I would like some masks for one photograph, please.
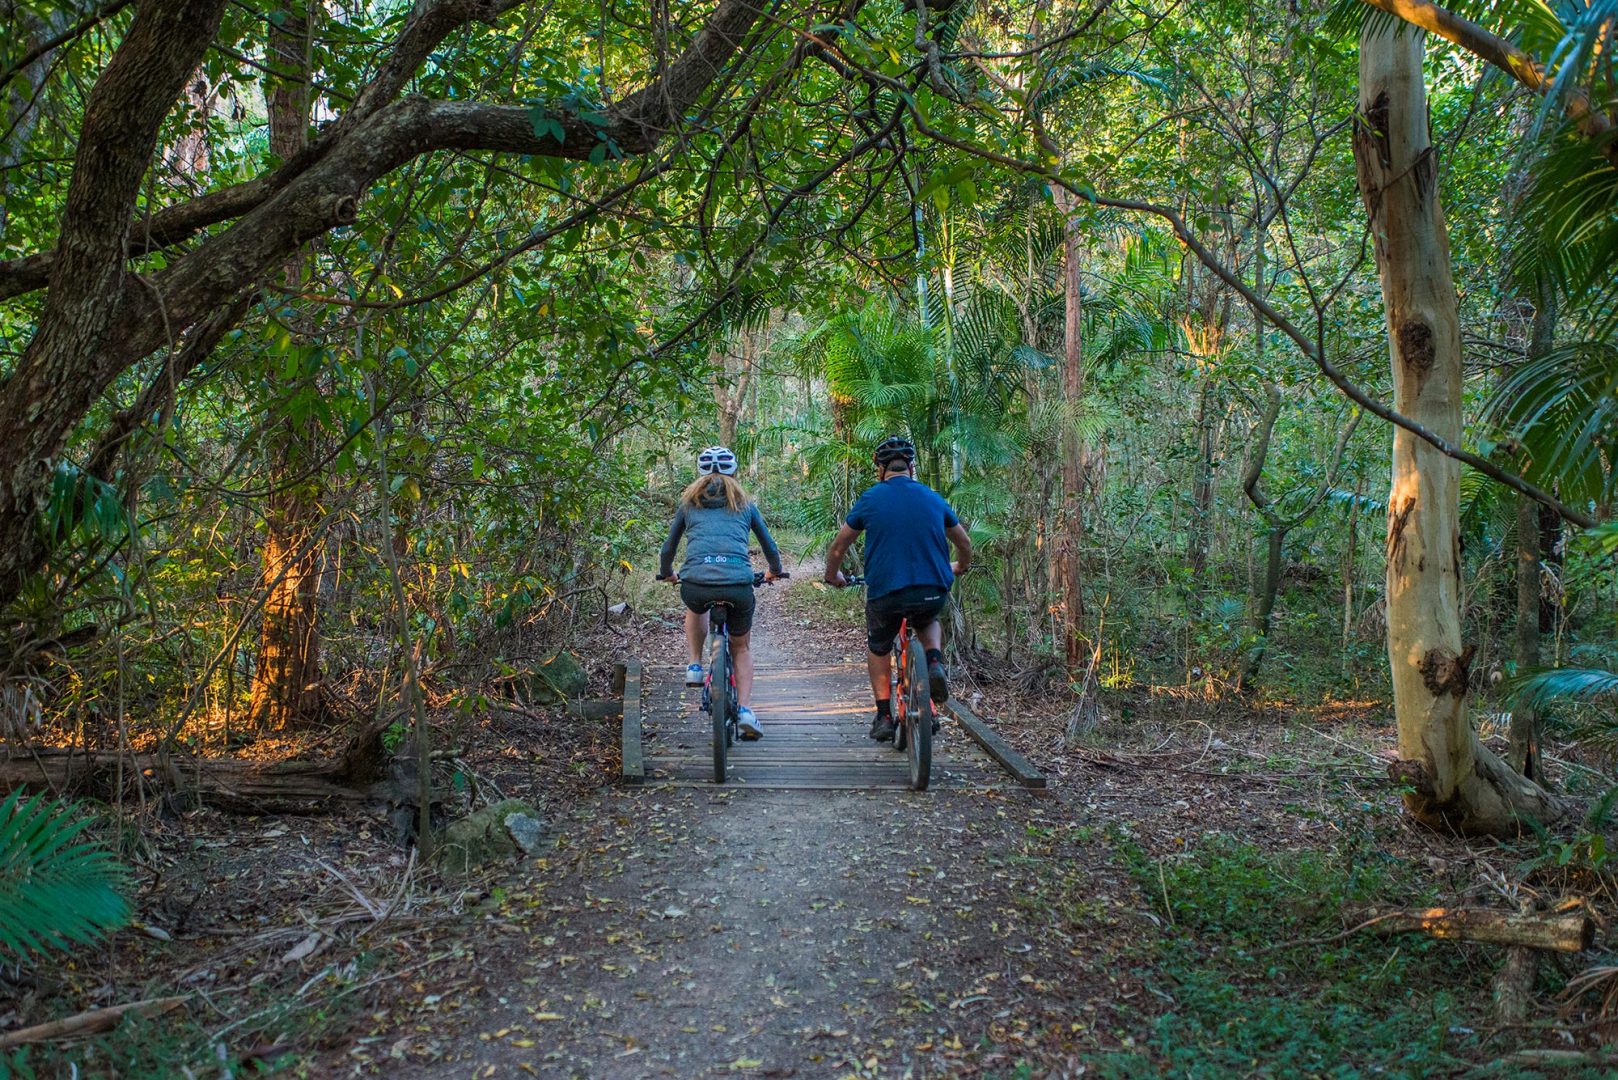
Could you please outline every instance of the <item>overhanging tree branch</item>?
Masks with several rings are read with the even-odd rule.
[[[414,157],[438,150],[484,150],[589,160],[646,153],[685,123],[692,107],[728,84],[721,77],[750,43],[765,0],[719,0],[686,49],[649,84],[603,115],[581,115],[559,103],[548,110],[411,97],[384,103],[343,133],[258,182],[267,194],[228,228],[149,277],[130,274],[125,266],[134,199],[149,164],[159,126],[216,31],[225,0],[143,0],[131,28],[91,92],[40,325],[15,372],[0,388],[0,430],[22,436],[0,449],[0,605],[12,598],[48,553],[36,524],[49,496],[48,466],[99,394],[128,366],[186,333],[257,286],[265,273],[330,228],[351,223],[377,180]],[[470,18],[503,10],[505,1],[442,0]],[[448,18],[416,32],[420,42],[441,34]]]
[[[558,106],[537,115],[528,107],[445,101],[429,120],[434,137],[416,153],[440,149],[489,150],[586,160],[604,144],[613,156],[637,156],[648,152],[683,120],[684,111],[699,98],[732,57],[761,14],[764,0],[722,0],[690,46],[654,81],[624,99],[600,122],[588,121]],[[386,62],[349,108],[315,143],[266,175],[154,213],[130,238],[130,254],[139,255],[184,242],[211,226],[241,218],[270,200],[353,137],[372,138],[371,124],[393,102],[426,57],[454,30],[472,21],[489,23],[527,0],[421,0],[390,48]],[[0,301],[46,287],[58,253],[52,250],[0,262]],[[546,135],[536,135],[536,125],[546,125]],[[450,130],[459,122],[466,126],[459,134]]]
[[[1326,357],[1320,345],[1268,302],[1201,242],[1176,210],[1148,202],[1102,196],[1086,186],[1060,175],[1056,170],[955,138],[933,127],[911,101],[906,104],[917,130],[938,142],[1029,175],[1037,176],[1095,205],[1157,216],[1166,222],[1177,237],[1203,265],[1236,291],[1256,312],[1290,339],[1342,393],[1374,416],[1414,434],[1445,454],[1557,512],[1564,519],[1586,529],[1598,523],[1592,516],[1567,505],[1548,492],[1520,476],[1457,445],[1366,394]]]

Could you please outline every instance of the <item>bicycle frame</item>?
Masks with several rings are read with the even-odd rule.
[[[893,744],[895,751],[908,752],[910,785],[915,790],[925,790],[930,781],[934,719],[932,703],[925,682],[925,673],[913,650],[921,646],[907,616],[901,620],[890,655],[893,659],[890,669],[891,704],[896,728]],[[864,585],[864,578],[858,576],[848,579],[851,585]]]
[[[713,708],[712,692],[714,661],[721,649],[725,650],[726,659],[730,660],[728,621],[728,604],[715,604],[708,612],[710,619],[709,635],[712,640],[711,652],[704,676],[701,702],[703,710],[711,713]],[[733,662],[727,662],[724,666],[728,674],[728,680],[734,702],[735,684]],[[726,719],[734,725],[734,716]]]

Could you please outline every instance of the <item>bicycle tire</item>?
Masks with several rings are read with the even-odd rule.
[[[908,745],[907,733],[909,728],[908,688],[908,646],[901,638],[896,645],[893,654],[895,659],[893,684],[890,688],[890,702],[894,710],[895,733],[890,745],[896,753],[904,753]]]
[[[907,715],[909,775],[911,789],[919,791],[926,790],[930,781],[933,726],[933,710],[922,649],[912,647],[907,651],[906,710]]]
[[[724,784],[727,780],[727,762],[729,741],[729,719],[734,707],[731,677],[731,658],[727,640],[722,638],[715,651],[715,658],[710,671],[713,731],[713,754],[714,780],[716,784]]]

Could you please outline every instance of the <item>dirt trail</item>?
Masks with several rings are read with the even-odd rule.
[[[558,825],[557,850],[510,885],[486,919],[471,986],[453,995],[428,988],[410,1026],[386,1031],[350,1058],[361,1070],[391,1076],[697,1077],[702,1076],[938,1076],[1014,1066],[1022,1043],[1070,1040],[1110,1011],[1118,976],[1073,938],[1028,930],[1030,913],[1049,903],[1027,840],[1037,834],[1040,857],[1104,858],[1074,843],[1070,813],[1008,783],[997,791],[907,792],[739,791],[697,788],[610,789]],[[859,647],[859,629],[799,637],[786,624],[779,589],[763,591],[756,635],[759,673],[788,668],[861,726],[867,722],[858,672],[842,662]]]

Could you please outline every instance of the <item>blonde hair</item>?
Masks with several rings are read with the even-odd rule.
[[[681,494],[681,504],[694,507],[701,507],[703,496],[720,494],[713,486],[717,484],[722,486],[725,504],[730,511],[738,512],[752,505],[752,500],[737,480],[730,476],[714,473],[697,477]]]

